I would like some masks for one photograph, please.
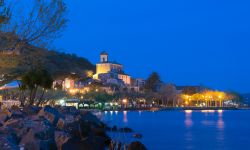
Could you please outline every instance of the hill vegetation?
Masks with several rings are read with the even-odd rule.
[[[73,73],[81,77],[85,77],[89,71],[93,72],[95,68],[93,64],[90,63],[87,59],[71,54],[62,53],[55,51],[51,51],[44,49],[39,48],[32,46],[25,46],[17,55],[13,50],[13,53],[4,53],[0,51],[0,85],[15,79],[18,79],[22,77],[22,75],[26,73],[32,69],[38,68],[42,68],[47,70],[51,74],[54,79],[58,79],[63,78]]]

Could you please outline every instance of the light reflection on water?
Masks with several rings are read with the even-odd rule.
[[[126,123],[128,122],[127,115],[127,111],[123,111],[123,122]]]
[[[233,150],[239,147],[244,147],[244,149],[250,149],[250,146],[246,143],[250,143],[249,134],[250,136],[250,111],[243,112],[239,111],[225,111],[221,110],[213,111],[209,110],[203,111],[197,111],[188,110],[184,111],[176,111],[150,112],[146,111],[130,112],[128,111],[118,112],[117,115],[112,115],[109,113],[104,113],[104,121],[112,120],[109,122],[109,126],[116,125],[119,127],[129,127],[138,132],[143,134],[143,138],[139,140],[147,146],[149,150],[158,150],[175,149],[179,150],[186,149],[201,149],[205,150],[216,149],[222,149]],[[122,140],[127,141],[137,140],[139,139],[134,139],[129,135],[122,135]],[[121,137],[117,135],[116,135],[116,137]],[[115,136],[114,134],[110,137]]]
[[[115,111],[116,115],[118,114],[118,111]]]
[[[185,125],[188,129],[189,128],[193,125],[192,116],[192,110],[185,110]]]

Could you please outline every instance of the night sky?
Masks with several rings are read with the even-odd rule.
[[[146,78],[153,70],[160,74],[163,81],[174,83],[178,85],[203,85],[220,90],[234,90],[243,93],[250,92],[250,1],[246,0],[66,0],[69,9],[68,16],[70,21],[66,30],[63,34],[63,37],[57,40],[54,45],[58,50],[70,53],[75,53],[88,59],[94,64],[99,61],[99,53],[106,50],[110,55],[110,60],[115,60],[123,64],[126,72],[134,77],[141,77]]]

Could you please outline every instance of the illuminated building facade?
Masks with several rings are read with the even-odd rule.
[[[63,89],[67,89],[65,90],[70,89],[75,87],[75,81],[73,79],[67,78],[66,78],[63,83]]]
[[[119,83],[119,80],[124,81],[122,82],[126,85],[131,85],[131,77],[129,75],[125,74],[123,70],[123,66],[122,65],[115,62],[110,62],[108,58],[108,53],[106,52],[102,52],[100,55],[100,63],[97,63],[96,66],[96,73],[97,74],[93,75],[93,79],[100,80],[105,82],[109,82],[110,81],[115,82],[115,79],[117,79],[116,82]]]

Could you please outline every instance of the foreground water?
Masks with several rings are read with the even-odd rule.
[[[116,125],[119,127],[129,127],[139,133],[143,134],[143,138],[139,140],[150,150],[181,150],[185,149],[204,150],[227,150],[250,149],[250,111],[246,110],[228,111],[194,111],[188,110],[186,111],[166,111],[152,112],[148,111],[140,112],[125,112],[106,112],[102,114],[102,120],[111,126]],[[136,140],[132,136],[132,134],[119,133],[109,133],[113,139],[127,143]]]

